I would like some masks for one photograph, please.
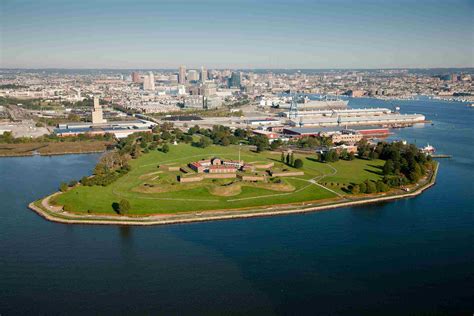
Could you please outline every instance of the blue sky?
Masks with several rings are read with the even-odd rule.
[[[363,1],[335,0],[331,1],[311,1],[291,0],[283,1],[249,0],[241,1],[211,0],[179,1],[63,0],[0,0],[0,67],[43,68],[177,68],[181,63],[193,68],[204,65],[210,68],[380,68],[413,67],[461,67],[474,66],[474,0],[432,1],[383,0]]]

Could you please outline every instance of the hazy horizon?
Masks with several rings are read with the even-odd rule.
[[[198,68],[202,65],[215,69],[399,69],[474,68],[474,25],[472,21],[474,14],[474,2],[469,0],[441,1],[427,0],[414,2],[406,0],[392,1],[361,1],[354,3],[348,0],[326,1],[256,1],[245,0],[228,3],[221,1],[113,1],[109,0],[64,2],[57,0],[34,1],[30,0],[3,0],[0,5],[0,69],[177,69],[182,63],[189,68]]]
[[[403,67],[395,68],[397,67],[385,68],[288,68],[284,67],[276,68],[241,68],[219,67],[206,67],[206,65],[202,65],[198,67],[186,67],[187,70],[193,69],[198,70],[203,66],[210,70],[284,70],[307,71],[311,70],[326,71],[365,71],[388,70],[449,70],[453,69],[460,70],[474,70],[474,66],[460,67]],[[5,67],[0,67],[0,70],[111,70],[142,71],[151,71],[155,70],[160,71],[178,71],[179,67],[173,68],[158,68],[154,67],[150,68],[102,68],[98,67],[94,68],[77,68],[55,67],[37,67],[39,68],[31,67],[19,67],[15,68]]]

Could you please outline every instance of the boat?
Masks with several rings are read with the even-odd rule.
[[[423,147],[421,150],[423,153],[430,154],[435,152],[437,150],[434,147],[429,144],[426,145],[428,146]]]

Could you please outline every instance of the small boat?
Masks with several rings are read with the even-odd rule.
[[[429,144],[426,145],[428,146],[423,147],[421,150],[423,153],[430,154],[435,152],[437,150],[434,147]]]

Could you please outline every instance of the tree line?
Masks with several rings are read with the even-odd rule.
[[[435,164],[431,157],[422,152],[413,144],[406,144],[402,142],[394,142],[390,143],[384,142],[380,142],[375,145],[371,145],[363,141],[359,148],[359,158],[364,159],[381,159],[386,161],[380,171],[383,175],[383,179],[376,182],[366,180],[361,183],[353,185],[349,188],[353,194],[362,193],[386,192],[392,187],[399,187],[404,185],[416,183],[423,177],[434,170]]]
[[[70,142],[89,141],[93,140],[108,141],[113,141],[116,137],[110,133],[106,133],[102,135],[85,133],[74,136],[68,136],[60,137],[54,133],[37,137],[14,137],[13,133],[7,131],[0,135],[0,143],[9,144],[39,143],[58,142]]]

